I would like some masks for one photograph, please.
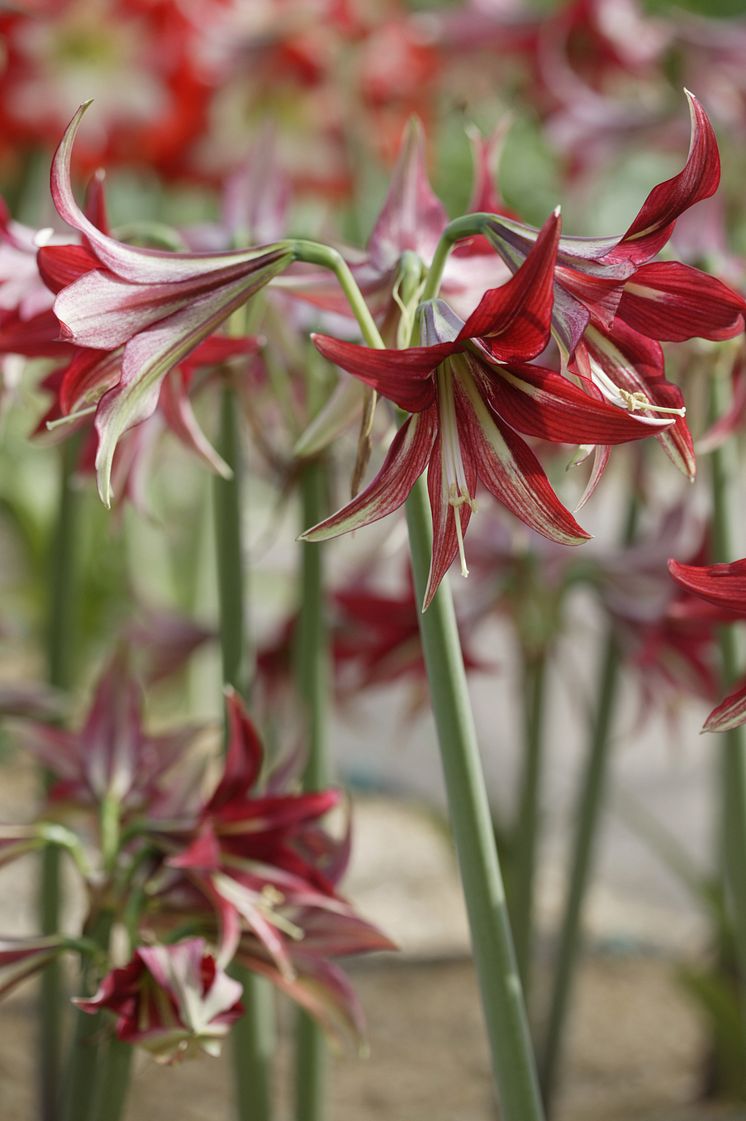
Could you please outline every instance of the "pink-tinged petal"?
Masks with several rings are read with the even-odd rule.
[[[169,867],[203,871],[217,871],[221,865],[222,854],[219,843],[211,826],[207,824],[202,827],[187,847],[166,860]]]
[[[416,481],[425,469],[431,454],[436,432],[437,414],[434,407],[408,418],[397,432],[381,469],[369,486],[338,512],[302,534],[300,540],[321,541],[369,524],[390,514],[404,503]]]
[[[205,808],[206,812],[212,812],[224,806],[233,799],[244,798],[257,781],[263,764],[264,753],[260,738],[239,695],[231,688],[226,693],[226,705],[228,716],[228,741],[223,772],[221,778]]]
[[[288,257],[282,254],[268,254],[259,263],[260,267],[250,269],[243,264],[211,274],[176,283],[134,283],[98,269],[87,273],[61,291],[54,304],[54,313],[60,323],[62,336],[80,346],[104,349],[113,349],[125,343],[136,334],[181,309],[189,307],[198,297],[216,290],[219,284],[225,291],[232,282],[254,278],[259,286],[280,271]]]
[[[331,1038],[342,1043],[348,1034],[362,1041],[365,1028],[365,1022],[361,1007],[353,988],[342,971],[330,962],[305,956],[299,963],[300,969],[290,977],[283,976],[272,963],[261,957],[261,947],[248,946],[245,939],[237,956],[250,970],[264,976],[317,1020]]]
[[[573,514],[577,514],[587,503],[595,492],[608,466],[611,456],[611,450],[609,446],[603,445],[597,445],[592,452],[593,460],[590,474],[582,495],[573,510]]]
[[[746,303],[743,298],[719,280],[697,269],[678,262],[655,262],[640,267],[625,286],[618,310],[619,317],[635,330],[650,338],[671,341],[682,341],[697,337],[715,340],[730,338],[743,331]]]
[[[735,691],[730,694],[710,712],[702,728],[702,732],[725,732],[742,725],[746,722],[746,684],[741,684]]]
[[[548,369],[528,364],[494,367],[472,362],[471,369],[492,408],[516,431],[554,442],[565,443],[614,445],[645,438],[672,424],[670,418],[645,418],[591,396],[566,378]]]
[[[219,253],[176,253],[130,246],[113,239],[98,229],[79,207],[73,195],[71,181],[71,156],[73,144],[83,116],[90,102],[79,108],[67,129],[54,156],[51,173],[51,188],[53,200],[60,217],[83,235],[99,260],[120,277],[142,283],[154,284],[186,281],[242,263],[247,264],[263,254],[255,250],[241,250]]]
[[[716,137],[704,109],[695,97],[687,91],[691,122],[691,136],[688,156],[684,168],[675,176],[652,189],[635,219],[624,235],[619,244],[610,254],[610,258],[623,257],[641,263],[655,255],[669,239],[676,218],[695,203],[714,194],[718,186],[720,177],[720,162]]]
[[[576,545],[590,538],[556,496],[538,460],[521,438],[506,425],[496,420],[473,384],[466,395],[457,394],[457,406],[460,424],[468,435],[470,451],[479,479],[496,498],[521,520],[547,538],[561,544]]]
[[[462,539],[466,532],[472,513],[472,506],[467,501],[457,507],[450,504],[449,483],[443,470],[440,434],[436,439],[429,465],[427,480],[433,527],[433,540],[430,570],[422,608],[423,612],[427,609],[441,581],[453,562],[459,550],[459,543],[455,517],[459,516]],[[465,478],[470,496],[474,499],[476,492],[477,473],[470,455],[462,441],[462,458]]]
[[[688,591],[717,606],[723,605],[735,615],[746,615],[746,558],[734,562],[702,566],[695,566],[683,564],[674,560],[669,560],[668,567],[673,579]]]
[[[200,459],[216,474],[224,478],[230,478],[232,474],[231,468],[210,443],[199,425],[184,385],[184,380],[179,370],[172,370],[166,377],[161,386],[159,401],[159,407],[171,432],[178,438],[181,443]]]
[[[370,348],[314,333],[311,340],[322,355],[410,413],[417,413],[429,407],[434,401],[435,393],[432,374],[442,360],[461,348],[450,342],[398,350]]]
[[[88,272],[100,269],[100,261],[88,250],[80,245],[42,246],[37,253],[37,264],[39,272],[47,287],[56,294]]]
[[[371,261],[380,268],[389,268],[396,265],[403,253],[408,250],[429,261],[448,220],[443,206],[430,187],[425,166],[423,133],[418,121],[412,120],[407,127],[402,148],[393,172],[388,194],[368,242],[368,250]]]
[[[522,264],[509,281],[500,287],[487,292],[465,323],[458,337],[458,341],[474,338],[486,338],[491,353],[499,360],[529,360],[541,352],[549,340],[554,287],[554,272],[560,228],[559,212],[554,212],[543,226],[535,244]]]
[[[483,138],[478,129],[471,127],[467,131],[472,150],[473,174],[472,192],[467,208],[467,213],[493,213],[506,214],[505,205],[496,187],[497,172],[506,138],[512,124],[512,117],[507,113],[488,137]]]
[[[140,332],[125,346],[120,383],[103,397],[97,411],[96,424],[99,440],[96,464],[100,494],[105,505],[110,506],[112,497],[110,480],[114,452],[120,437],[127,429],[148,418],[156,408],[162,379],[172,367],[178,364],[254,293],[285,265],[281,257],[264,269],[195,299],[187,306],[151,328]]]

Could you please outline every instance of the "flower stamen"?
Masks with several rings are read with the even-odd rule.
[[[674,415],[682,417],[686,415],[686,407],[669,407],[655,404],[649,400],[646,394],[642,391],[630,392],[618,386],[617,391],[626,408],[631,412],[635,412],[639,409],[643,409],[654,412]]]

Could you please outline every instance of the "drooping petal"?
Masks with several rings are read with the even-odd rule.
[[[532,359],[546,347],[550,334],[554,284],[554,272],[560,228],[559,212],[555,211],[543,226],[535,244],[511,279],[500,287],[487,291],[464,325],[458,337],[459,341],[474,338],[485,338],[493,356],[501,361]]]
[[[83,116],[91,102],[87,102],[79,108],[67,129],[54,156],[51,173],[51,188],[53,200],[60,217],[83,235],[99,260],[120,277],[141,283],[155,284],[186,281],[241,263],[248,263],[264,254],[261,250],[240,250],[217,253],[180,253],[130,246],[106,235],[84,214],[74,198],[71,181],[71,154],[75,138]]]
[[[684,588],[712,604],[725,606],[735,615],[746,615],[746,558],[737,561],[706,566],[695,566],[683,564],[673,559],[668,561],[668,568],[673,578]]]
[[[630,281],[625,284],[617,315],[632,328],[649,338],[671,341],[683,341],[696,337],[717,340],[733,337],[743,330],[746,301],[722,282],[702,271],[678,262],[655,262],[639,267]]]
[[[184,379],[180,370],[171,370],[162,383],[159,398],[159,407],[171,432],[178,438],[180,442],[200,459],[214,472],[224,478],[232,478],[232,469],[211,444],[200,426],[192,408],[190,400],[184,386]]]
[[[395,437],[380,471],[366,489],[334,515],[303,533],[300,539],[310,541],[321,541],[369,524],[384,517],[398,508],[404,503],[416,481],[424,471],[432,452],[437,422],[437,414],[434,407],[410,417],[404,422]]]
[[[506,425],[495,418],[481,397],[474,383],[466,384],[463,398],[458,394],[457,407],[461,424],[468,435],[470,450],[479,479],[494,496],[521,520],[544,536],[561,544],[574,545],[589,539],[590,535],[583,530],[556,496],[538,460],[521,438]]]
[[[461,348],[450,342],[398,350],[370,348],[318,334],[311,334],[314,345],[324,357],[375,389],[382,395],[410,413],[419,413],[433,403],[435,392],[431,375],[440,362]]]
[[[492,367],[472,361],[471,368],[492,408],[515,430],[553,442],[614,445],[645,438],[671,424],[670,418],[654,418],[635,415],[602,399],[596,399],[562,376],[548,369],[530,364]]]
[[[472,512],[472,506],[468,501],[454,507],[450,502],[449,482],[443,469],[441,436],[437,435],[428,469],[427,483],[432,516],[433,534],[432,555],[427,587],[424,595],[422,611],[427,609],[441,581],[453,562],[459,550],[459,539],[455,518],[459,518],[462,541],[466,532]],[[474,498],[476,491],[477,473],[467,449],[462,447],[462,459],[466,483],[470,494]]]
[[[731,693],[710,712],[702,728],[702,732],[725,732],[746,723],[746,684],[742,683],[736,690]]]
[[[683,169],[674,177],[657,185],[652,189],[636,217],[617,246],[608,254],[612,258],[627,258],[641,264],[655,255],[669,239],[676,218],[695,203],[714,194],[718,186],[720,177],[720,162],[716,137],[707,115],[698,100],[689,91],[685,91],[689,104],[691,124],[691,137],[687,160]]]

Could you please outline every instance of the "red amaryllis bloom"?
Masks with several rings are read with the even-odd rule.
[[[88,714],[81,728],[71,732],[61,728],[54,723],[30,722],[17,725],[17,733],[22,745],[51,771],[56,779],[49,796],[53,802],[65,801],[85,806],[99,806],[104,799],[114,799],[127,811],[147,809],[152,813],[162,797],[160,782],[164,773],[187,749],[195,734],[195,728],[184,728],[159,736],[147,735],[142,725],[142,692],[128,672],[125,655],[121,652],[114,657],[97,684]]]
[[[651,261],[670,238],[677,218],[692,205],[713,195],[719,183],[720,165],[716,139],[706,113],[693,95],[688,94],[691,118],[691,140],[687,162],[679,174],[652,189],[634,221],[623,235],[610,238],[563,238],[560,242],[555,273],[553,333],[572,371],[591,379],[608,400],[644,411],[681,409],[681,392],[665,380],[663,355],[657,340],[679,341],[697,336],[712,339],[732,337],[743,329],[745,304],[743,298],[710,275],[678,262]],[[518,268],[536,238],[537,232],[512,220],[495,217],[488,236],[511,269]],[[694,454],[688,428],[682,414],[660,437],[666,451],[689,477],[694,474]]]
[[[746,618],[746,558],[734,562],[700,566],[682,564],[673,559],[669,561],[669,570],[674,579],[689,592],[720,609],[725,610],[730,618]],[[703,731],[726,731],[746,722],[746,685],[742,681],[709,715],[703,727]]]
[[[422,306],[419,312],[423,345],[402,350],[370,349],[319,335],[313,339],[321,353],[412,414],[401,427],[377,476],[366,490],[336,514],[303,534],[304,540],[322,540],[373,522],[400,507],[426,467],[434,534],[432,563],[424,604],[425,609],[458,552],[463,574],[468,574],[462,540],[476,503],[477,478],[509,510],[544,536],[564,544],[578,544],[589,536],[557,498],[537,459],[519,433],[565,443],[617,444],[650,435],[649,421],[640,420],[621,409],[591,397],[556,372],[528,363],[544,349],[549,338],[555,263],[559,236],[559,216],[550,217],[522,266],[506,285],[487,292],[465,324],[441,299]]]
[[[108,974],[93,997],[73,1001],[82,1011],[93,1014],[105,1008],[116,1014],[116,1033],[119,1039],[145,1048],[160,1062],[173,1062],[203,1052],[215,1056],[219,1054],[222,1042],[232,1025],[245,1012],[241,1003],[242,985],[226,975],[207,951],[203,938],[195,938],[168,945],[139,947],[129,964]]]
[[[299,908],[325,911],[364,924],[334,889],[346,846],[334,843],[319,825],[321,818],[341,800],[336,789],[304,794],[281,793],[271,780],[265,793],[258,789],[264,754],[259,737],[239,698],[231,692],[227,701],[231,729],[222,777],[210,796],[198,808],[186,829],[164,822],[164,841],[170,852],[167,863],[203,896],[219,921],[221,929],[218,961],[227,962],[234,954],[244,929],[253,933],[283,975],[293,976],[289,947],[303,933],[294,918]],[[178,877],[165,886],[177,899],[182,892]]]
[[[292,254],[282,245],[220,253],[172,253],[126,245],[103,233],[77,206],[71,187],[70,162],[73,142],[87,105],[80,107],[57,149],[52,167],[51,185],[53,200],[60,216],[82,234],[86,245],[46,251],[41,266],[58,280],[67,273],[68,284],[58,294],[54,307],[64,337],[78,346],[98,351],[98,358],[114,366],[114,384],[101,398],[96,409],[96,427],[99,437],[97,464],[100,494],[107,505],[111,502],[110,474],[114,452],[123,432],[150,416],[156,407],[162,382],[167,373],[206,340],[232,312],[287,266]]]

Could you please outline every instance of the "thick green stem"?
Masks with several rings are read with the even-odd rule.
[[[746,867],[746,728],[739,726],[722,734],[720,749],[720,853],[725,903],[733,918],[740,1005],[746,1026],[746,876],[743,871]],[[733,526],[738,524],[743,496],[740,466],[735,442],[731,440],[712,454],[712,483],[713,505],[712,533],[714,554],[716,562],[728,562],[735,558]],[[720,633],[720,641],[724,692],[733,687],[739,675],[740,659],[736,632],[734,626],[724,626]],[[726,398],[727,378],[715,376],[712,383],[713,415],[720,416],[729,403]]]
[[[98,1089],[101,1066],[102,1042],[106,1036],[108,1027],[105,1017],[100,1013],[92,1014],[77,1011],[65,1076],[63,1121],[108,1121],[93,1115],[93,1108]],[[102,910],[92,921],[85,934],[101,951],[107,952],[113,917],[110,911]],[[97,978],[91,962],[82,967],[82,992],[88,996],[94,991]]]
[[[332,271],[336,277],[361,330],[364,340],[371,346],[382,346],[378,329],[358,286],[346,262],[338,251],[328,246],[305,240],[296,240],[288,243],[296,260],[319,265]]]
[[[554,968],[554,981],[541,1064],[542,1090],[548,1113],[552,1105],[570,994],[579,950],[578,940],[583,907],[590,875],[600,814],[603,802],[611,739],[610,734],[618,687],[620,659],[616,640],[611,634],[606,641],[597,690],[597,704],[592,727],[592,736],[575,819],[577,824],[573,847],[571,876],[564,907],[562,924]]]
[[[493,1072],[503,1121],[541,1121],[543,1115],[520,980],[517,969],[504,892],[466,680],[454,609],[448,584],[443,581],[427,611],[420,616],[421,635],[447,791],[452,828],[460,866],[478,978],[489,1039]],[[419,479],[406,503],[413,571],[418,599],[422,602],[427,583],[431,549],[431,529],[425,482]]]
[[[444,581],[419,623],[445,779],[454,838],[458,855],[489,1041],[495,1083],[504,1121],[542,1121],[543,1114],[520,979],[517,970],[505,896],[472,713],[450,589]],[[428,578],[433,540],[425,481],[420,477],[406,502],[413,571],[418,599],[423,601]],[[324,246],[320,255],[312,256],[307,243],[295,243],[297,259],[312,260],[334,270],[354,312],[366,344],[383,348],[381,336],[348,269],[339,267]]]
[[[222,668],[223,681],[245,694],[248,686],[248,646],[245,623],[245,593],[241,522],[242,513],[241,494],[242,475],[238,428],[235,413],[235,396],[230,386],[226,386],[222,396],[220,452],[233,471],[232,479],[215,478],[214,497]],[[246,1011],[233,1028],[234,1064],[237,1114],[239,1121],[269,1121],[272,1114],[270,1075],[274,1044],[273,1006],[268,984],[247,969],[237,968],[234,973],[243,985]]]
[[[537,848],[539,832],[539,802],[543,747],[543,721],[547,660],[545,651],[537,653],[524,653],[523,707],[524,711],[523,769],[515,842],[514,876],[511,880],[511,917],[519,971],[525,992],[528,992],[532,957],[534,926],[534,888]]]
[[[578,956],[581,919],[595,852],[599,824],[605,797],[606,780],[611,749],[611,731],[619,682],[620,654],[614,632],[610,630],[605,642],[596,692],[597,704],[590,730],[590,740],[582,785],[574,817],[576,828],[572,851],[570,879],[567,891],[555,964],[554,982],[550,1000],[549,1013],[540,1064],[542,1091],[547,1112],[551,1112],[570,995]],[[622,544],[630,544],[634,538],[639,512],[638,496],[633,488],[630,498],[622,539]]]
[[[305,709],[308,732],[308,755],[303,778],[304,791],[315,792],[329,785],[332,769],[328,747],[328,707],[329,683],[328,639],[324,604],[323,547],[301,545],[302,581],[296,660],[299,693]],[[296,1121],[324,1121],[327,1057],[324,1037],[314,1020],[301,1010],[297,1016],[296,1039]],[[302,529],[314,524],[323,518],[326,494],[324,465],[317,460],[304,465],[301,479]]]
[[[458,241],[482,234],[490,222],[494,222],[496,216],[486,213],[474,213],[453,220],[445,229],[436,248],[421,297],[422,302],[433,299],[437,296],[447,260],[451,250]]]
[[[77,439],[65,441],[60,451],[59,497],[49,555],[49,596],[47,646],[47,670],[49,683],[60,690],[69,687],[73,674],[75,595],[75,558],[77,499],[72,482],[79,444]],[[59,1115],[60,1070],[63,997],[59,962],[51,961],[41,976],[39,1003],[39,1080],[40,1114],[42,1121],[56,1121]],[[42,858],[39,891],[39,918],[42,934],[55,934],[59,928],[60,894],[60,852],[56,846],[46,846]]]
[[[123,1042],[112,1036],[104,1057],[100,1082],[100,1092],[95,1115],[93,1121],[121,1121],[126,1105],[130,1081],[130,1075],[134,1049],[132,1044]]]

